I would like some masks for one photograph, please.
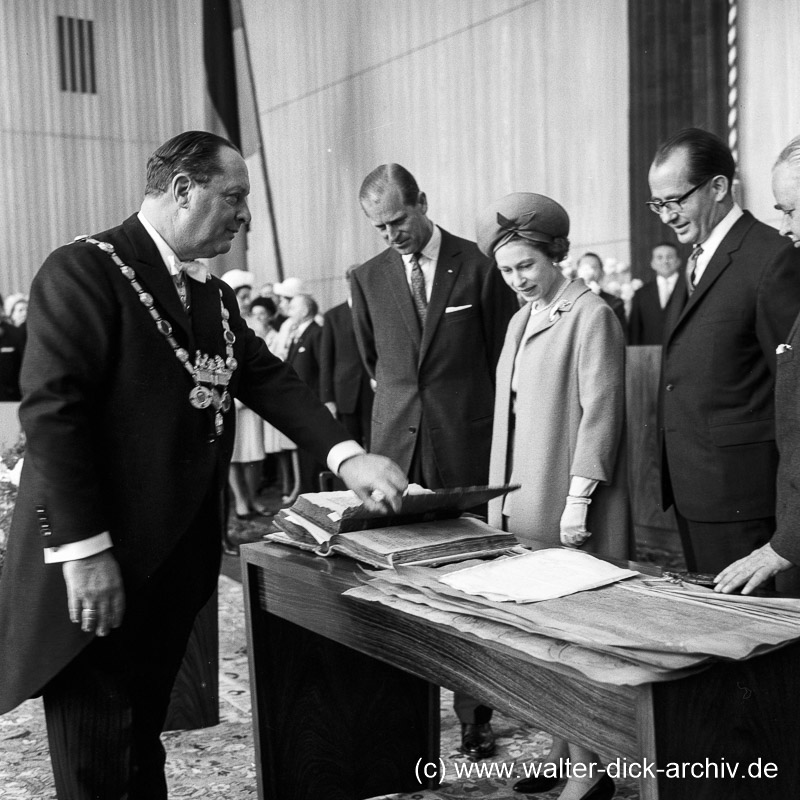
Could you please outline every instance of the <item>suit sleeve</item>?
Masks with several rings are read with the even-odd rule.
[[[788,244],[780,249],[770,266],[765,270],[758,288],[756,316],[756,334],[773,376],[776,370],[776,349],[779,344],[785,343],[795,319],[800,311],[800,251]]]
[[[507,286],[495,264],[492,260],[484,277],[481,296],[484,331],[484,336],[487,347],[487,353],[492,371],[492,380],[503,346],[509,322],[520,307],[516,294]]]
[[[230,314],[230,325],[236,337],[243,337],[245,343],[244,356],[238,368],[242,371],[237,396],[250,408],[322,462],[326,462],[328,453],[334,445],[351,438],[346,431],[332,416],[316,395],[289,364],[280,360],[269,351],[264,341],[251,330],[240,316],[233,291],[228,287],[224,287],[225,304]]]
[[[352,302],[353,301],[352,311],[353,325],[358,347],[362,361],[370,377],[374,379],[376,374],[377,354],[372,322],[363,289],[357,271],[351,275]]]
[[[320,398],[323,403],[335,402],[334,385],[334,368],[336,355],[335,350],[335,341],[333,321],[333,315],[329,312],[325,317],[322,332],[320,348]]]
[[[76,244],[58,250],[47,259],[32,284],[26,352],[21,374],[21,384],[24,398],[20,407],[20,419],[26,434],[25,462],[39,475],[36,485],[41,493],[33,502],[46,509],[53,534],[42,543],[52,547],[87,539],[109,529],[110,523],[101,481],[103,443],[99,439],[97,419],[101,413],[103,389],[114,347],[114,332],[117,328],[118,305],[106,271],[98,260],[102,255],[91,245]]]

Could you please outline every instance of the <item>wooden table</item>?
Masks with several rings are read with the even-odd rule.
[[[642,800],[678,800],[800,798],[796,749],[800,714],[800,644],[745,661],[719,663],[689,678],[631,687],[595,682],[558,665],[537,661],[494,643],[481,641],[378,604],[341,597],[341,593],[357,583],[355,564],[345,559],[324,559],[273,544],[257,543],[241,547],[247,623],[259,797],[263,800],[358,800],[380,794],[419,789],[425,766],[429,776],[439,775],[439,685],[464,691],[508,715],[597,750],[607,763],[628,758],[628,767],[651,766],[640,782]],[[654,771],[686,763],[684,779]],[[715,768],[720,778],[690,776],[691,764],[699,764],[710,775]],[[742,777],[747,765],[759,760],[762,777]],[[723,766],[740,762],[737,778],[723,778]],[[763,778],[768,763],[777,764],[777,778]]]

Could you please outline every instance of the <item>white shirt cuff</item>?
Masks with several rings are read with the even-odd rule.
[[[354,440],[346,440],[333,446],[329,452],[327,458],[327,465],[330,471],[338,476],[341,464],[346,460],[354,456],[366,454],[366,451]]]
[[[87,539],[59,546],[44,549],[44,563],[59,563],[86,558],[111,548],[113,544],[109,532],[104,532]]]

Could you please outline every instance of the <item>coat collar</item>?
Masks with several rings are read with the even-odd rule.
[[[591,290],[582,279],[577,278],[569,282],[558,300],[548,311],[544,311],[536,315],[532,321],[530,314],[530,304],[523,307],[527,313],[518,313],[512,320],[513,328],[509,329],[514,336],[518,347],[524,337],[526,341],[557,323],[562,315],[570,313],[574,308],[577,299]],[[531,326],[527,326],[530,320]]]

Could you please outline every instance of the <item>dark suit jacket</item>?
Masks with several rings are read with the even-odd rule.
[[[620,323],[624,334],[627,332],[627,325],[625,313],[624,301],[619,297],[603,290],[601,290],[599,296],[611,307]]]
[[[0,401],[19,401],[21,397],[19,381],[21,367],[25,344],[25,331],[5,321],[0,321]]]
[[[800,565],[800,316],[798,316],[790,333],[782,344],[789,344],[789,348],[778,348],[784,351],[777,354],[777,369],[775,393],[776,439],[779,452],[779,461],[777,477],[776,531],[770,543],[776,551],[796,565]]]
[[[303,381],[311,388],[315,395],[320,396],[320,360],[322,329],[313,319],[303,332],[292,344],[289,349],[286,361],[292,366]]]
[[[475,244],[442,231],[442,241],[424,331],[421,335],[402,261],[402,257],[390,248],[353,271],[353,322],[364,365],[377,382],[372,421],[371,449],[396,461],[408,473],[422,422],[427,426],[432,441],[437,467],[446,487],[481,484],[487,481],[494,398],[494,372],[508,322],[518,308],[516,298]]]
[[[651,281],[642,286],[632,297],[631,310],[628,326],[628,345],[662,345],[664,336],[664,327],[667,314],[667,309],[671,303],[676,291],[672,293],[665,308],[661,308],[657,281]],[[686,280],[681,272],[675,286]]]
[[[28,323],[28,342],[22,372],[21,422],[27,436],[27,448],[0,590],[0,714],[37,692],[92,639],[69,620],[61,564],[44,565],[42,548],[65,545],[109,530],[129,601],[189,529],[204,501],[218,502],[226,482],[234,434],[234,411],[226,412],[223,436],[213,437],[213,409],[197,410],[188,402],[193,383],[127,279],[106,253],[90,243],[73,243],[51,253],[32,283]],[[173,337],[190,353],[225,354],[220,303],[221,296],[235,337],[234,354],[238,364],[230,386],[232,394],[323,460],[332,445],[349,438],[291,368],[274,357],[241,319],[233,290],[215,277],[203,284],[188,280],[193,314],[187,316],[157,248],[135,216],[95,238],[111,242],[173,328]]]
[[[761,223],[746,211],[720,244],[688,302],[684,281],[679,280],[668,310],[659,400],[659,426],[662,449],[662,499],[665,509],[674,501],[685,518],[703,522],[726,522],[771,517],[775,512],[775,483],[777,460],[774,423],[773,378],[776,345],[784,341],[800,308],[800,253],[772,228]]]
[[[369,376],[363,365],[356,340],[351,309],[346,301],[332,308],[326,313],[322,332],[320,394],[322,401],[336,403],[338,414],[355,414],[363,403],[371,403],[373,393],[369,383]]]

